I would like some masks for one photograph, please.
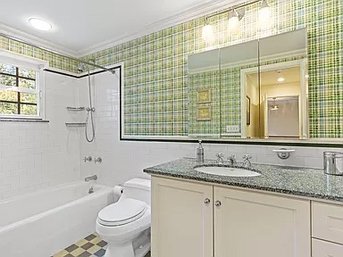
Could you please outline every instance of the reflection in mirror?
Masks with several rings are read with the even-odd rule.
[[[243,82],[243,85],[248,84],[246,92],[242,91],[242,86],[241,75],[242,71],[248,69],[252,73],[258,74],[258,41],[256,40],[236,45],[222,48],[220,52],[221,74],[221,138],[240,138],[244,134],[243,130],[259,126],[259,119],[257,112],[259,100],[258,77],[252,77],[247,81]],[[246,106],[244,114],[241,113],[242,105]],[[245,118],[242,117],[243,114]]]
[[[301,139],[308,137],[307,83],[306,34],[306,30],[303,29],[295,31],[281,34],[265,38],[259,40],[259,61],[260,65],[258,73],[253,69],[245,69],[241,71],[241,81],[242,95],[241,99],[242,113],[242,138]]]
[[[305,138],[307,135],[307,109],[306,107],[307,95],[306,91],[307,87],[306,79],[302,76],[305,65],[302,61],[293,61],[291,62],[284,62],[277,65],[267,65],[261,67],[260,80],[260,86],[261,98],[259,120],[260,118],[260,130],[254,130],[248,126],[246,133],[246,137],[253,138],[257,135],[263,138],[281,138],[294,139]],[[257,73],[247,75],[250,80],[258,77]]]
[[[284,138],[299,139],[308,138],[307,81],[307,38],[306,29],[298,30],[222,48],[188,56],[189,113],[189,137],[216,138]]]
[[[220,134],[220,109],[220,78],[219,55],[220,51],[218,49],[188,56],[188,74],[189,96],[189,125],[188,129],[189,137],[198,137],[219,138]]]

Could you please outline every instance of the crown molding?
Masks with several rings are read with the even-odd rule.
[[[62,55],[68,55],[73,57],[77,57],[77,52],[58,44],[52,42],[47,40],[42,39],[38,37],[22,31],[0,23],[0,32],[17,38],[31,44],[35,45],[39,47],[45,48],[61,54]]]
[[[178,24],[197,18],[202,17],[229,7],[233,5],[240,4],[245,2],[248,0],[213,0],[189,9],[183,12],[178,14],[156,22],[147,26],[143,29],[131,34],[127,36],[114,38],[81,50],[77,52],[77,56],[81,57],[104,50],[140,37],[147,35]]]

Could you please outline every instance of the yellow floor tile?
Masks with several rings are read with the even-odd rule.
[[[75,245],[80,246],[81,246],[87,243],[88,241],[84,239],[79,240],[76,244],[75,242]]]
[[[63,257],[68,254],[68,252],[64,250],[52,256],[55,257]]]
[[[95,245],[93,246],[87,250],[89,253],[93,254],[100,250],[101,249],[103,249],[99,246]]]

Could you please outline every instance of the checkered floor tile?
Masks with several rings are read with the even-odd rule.
[[[101,240],[99,236],[98,235],[94,233],[82,239],[76,243],[69,246],[63,250],[56,254],[51,257],[100,257],[104,256],[106,250],[107,244],[105,241]],[[150,253],[149,253],[144,257],[150,257]]]
[[[100,257],[104,255],[106,249],[107,243],[99,238],[96,234],[92,234],[82,239],[74,244],[71,245],[53,256],[54,257]]]

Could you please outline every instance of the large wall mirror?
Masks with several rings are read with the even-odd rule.
[[[189,137],[193,138],[250,139],[260,139],[295,140],[311,138],[309,127],[309,112],[307,58],[307,32],[305,28],[218,49],[190,55],[188,57],[189,115]]]

